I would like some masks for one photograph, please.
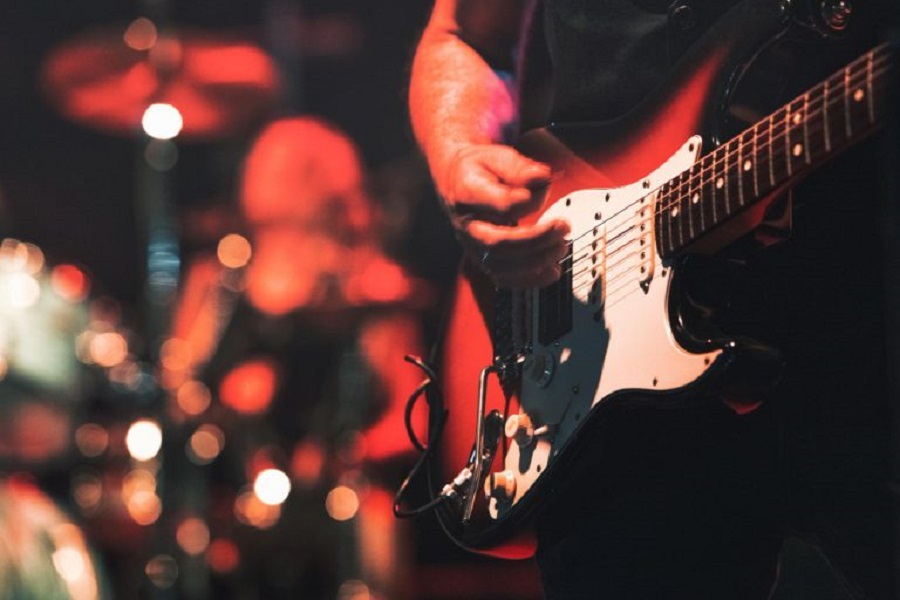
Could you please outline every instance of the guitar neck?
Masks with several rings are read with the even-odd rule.
[[[819,165],[877,129],[886,111],[890,70],[890,53],[886,44],[877,47],[705,156],[690,168],[660,187],[655,213],[656,239],[660,256],[670,258],[745,209],[788,187]]]

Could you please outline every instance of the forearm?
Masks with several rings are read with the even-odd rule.
[[[514,95],[508,81],[490,66],[484,58],[449,27],[443,26],[433,19],[419,44],[414,61],[410,89],[410,112],[414,133],[436,177],[445,170],[445,166],[461,148],[474,144],[484,144],[502,141],[504,132],[515,120],[516,110]]]

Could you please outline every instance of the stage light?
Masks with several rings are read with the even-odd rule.
[[[158,519],[162,510],[161,500],[154,492],[146,491],[139,491],[129,497],[126,503],[126,508],[130,516],[137,524],[146,526],[155,523]]]
[[[56,266],[52,271],[50,278],[52,288],[60,297],[69,302],[74,303],[83,301],[87,296],[89,289],[89,281],[85,274],[78,268],[69,264],[64,264]]]
[[[161,140],[168,140],[176,137],[180,132],[183,126],[183,119],[181,114],[178,109],[170,104],[162,103],[156,103],[150,105],[146,110],[142,118],[142,125],[145,132],[150,137]]]
[[[289,479],[285,473],[277,469],[265,469],[256,476],[253,486],[253,491],[260,501],[267,505],[273,506],[280,505],[285,501],[291,490],[291,484]]]
[[[253,526],[260,529],[268,529],[277,523],[281,514],[281,505],[268,505],[263,503],[252,490],[247,490],[240,494],[235,501],[234,512],[237,519],[242,523]]]
[[[156,422],[148,420],[142,420],[134,423],[130,426],[126,436],[126,445],[130,454],[135,460],[146,461],[155,457],[161,448],[162,440],[162,432],[159,425]]]

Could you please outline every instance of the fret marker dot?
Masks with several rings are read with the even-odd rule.
[[[743,169],[746,171],[750,171],[752,168],[752,161],[748,159],[743,164]]]
[[[692,197],[692,203],[694,204],[698,204],[700,200],[700,194],[698,193],[694,193]]]
[[[718,177],[716,181],[716,186],[718,189],[722,189],[724,186],[724,180],[722,177]]]
[[[793,156],[798,157],[803,153],[803,145],[798,143],[793,146],[792,152]]]
[[[671,216],[674,218],[678,216],[679,212],[679,211],[678,207],[676,207],[671,210]]]
[[[865,96],[865,92],[861,89],[856,89],[853,94],[853,99],[857,102],[861,102],[864,98]]]
[[[801,124],[803,118],[801,113],[797,112],[792,118],[792,120],[793,124],[797,125]]]

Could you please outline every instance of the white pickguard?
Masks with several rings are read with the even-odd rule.
[[[646,178],[621,188],[580,190],[556,201],[540,219],[562,218],[569,222],[573,233],[573,317],[571,331],[546,347],[534,341],[533,353],[524,366],[520,401],[522,412],[527,414],[538,433],[532,442],[522,446],[510,439],[504,469],[516,481],[511,501],[490,500],[490,513],[496,518],[521,499],[543,473],[552,467],[554,457],[579,427],[593,407],[618,390],[632,389],[662,391],[679,389],[698,379],[722,351],[694,354],[683,349],[674,339],[668,318],[669,270],[663,265],[656,248],[654,230],[655,191],[659,186],[689,168],[699,158],[701,139],[697,135],[684,144],[679,151]],[[531,374],[533,365],[553,361],[550,382]],[[531,331],[538,330],[536,316]]]

